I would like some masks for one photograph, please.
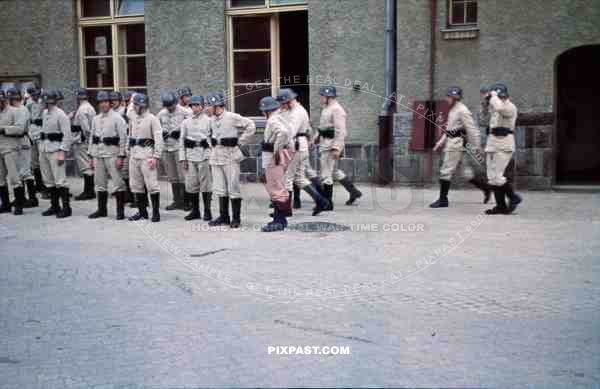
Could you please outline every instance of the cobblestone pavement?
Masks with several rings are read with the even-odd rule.
[[[304,228],[269,235],[255,230],[267,220],[267,193],[261,185],[244,185],[244,198],[252,198],[243,213],[244,232],[207,229],[205,223],[185,223],[182,212],[162,212],[162,222],[154,224],[115,221],[112,199],[109,219],[87,220],[96,202],[74,202],[74,217],[63,221],[38,215],[44,208],[28,209],[23,217],[0,214],[0,388],[106,388],[232,386],[376,386],[599,387],[600,377],[600,260],[600,195],[535,192],[523,193],[524,203],[516,215],[483,217],[480,193],[468,190],[451,192],[451,208],[431,211],[426,205],[436,197],[435,189],[377,189],[363,186],[365,195],[358,206],[347,208],[342,188],[337,188],[336,211],[312,219],[307,198],[292,224],[323,220],[352,228],[348,231],[305,232]],[[268,346],[349,346],[350,355],[269,355]],[[166,182],[161,201],[166,204]],[[76,194],[81,183],[73,181]]]

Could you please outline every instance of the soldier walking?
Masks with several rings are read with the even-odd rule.
[[[225,105],[225,96],[220,92],[212,92],[207,95],[206,103],[208,112],[211,117],[210,127],[214,145],[210,158],[213,186],[213,191],[219,198],[219,216],[208,224],[214,226],[229,224],[231,228],[239,228],[241,223],[240,217],[241,209],[240,170],[240,163],[243,158],[243,154],[238,146],[247,144],[251,137],[255,134],[256,128],[253,121],[240,115],[226,110]],[[229,215],[229,202],[231,198],[232,219]]]
[[[485,204],[489,201],[490,191],[484,179],[474,174],[471,160],[465,160],[473,155],[465,155],[466,151],[481,156],[480,146],[481,142],[479,129],[475,124],[471,112],[461,101],[463,96],[461,87],[448,87],[446,99],[450,107],[447,124],[447,130],[433,148],[435,152],[444,144],[443,162],[440,172],[440,191],[439,198],[429,206],[433,208],[444,208],[449,206],[448,195],[452,178],[460,165],[462,175],[468,179],[471,184],[483,191]]]
[[[99,107],[100,113],[93,118],[88,145],[90,154],[93,158],[91,163],[95,176],[95,189],[97,193],[97,210],[88,216],[91,219],[107,217],[108,187],[108,179],[111,179],[116,201],[116,220],[124,220],[124,208],[126,189],[122,174],[126,157],[127,137],[127,124],[121,115],[110,108],[109,93],[101,90],[96,97]]]
[[[161,93],[161,99],[163,107],[157,116],[160,122],[163,132],[164,147],[162,153],[161,162],[167,175],[168,180],[172,188],[173,198],[173,202],[164,209],[169,210],[184,209],[185,186],[183,174],[179,166],[181,125],[187,116],[187,112],[177,102],[177,96],[172,92],[169,91]]]
[[[40,164],[44,183],[50,193],[51,206],[41,214],[44,216],[56,215],[57,218],[63,218],[71,216],[72,212],[70,205],[69,191],[66,174],[65,156],[70,151],[72,140],[71,127],[69,119],[63,110],[58,106],[59,100],[59,94],[56,90],[51,90],[43,93],[43,99],[46,105],[46,109],[43,113],[43,126],[40,135],[41,141],[39,145],[40,157]],[[59,200],[62,201],[62,209],[59,204]]]
[[[8,184],[12,188],[15,196],[14,209],[14,215],[23,215],[24,197],[24,189],[19,177],[18,166],[18,152],[20,145],[20,139],[24,136],[26,123],[22,119],[16,109],[9,104],[4,91],[0,90],[0,198],[1,202],[0,207],[0,213],[8,213],[12,209],[9,196]]]
[[[346,135],[346,113],[340,104],[337,99],[337,92],[335,86],[321,86],[319,91],[322,108],[320,120],[319,131],[321,180],[323,185],[323,193],[331,205],[325,210],[333,210],[333,180],[337,181],[349,192],[349,198],[346,202],[346,205],[351,205],[363,195],[354,185],[351,180],[347,177],[343,171],[337,168],[337,163],[344,148],[344,142]]]
[[[131,182],[131,189],[135,197],[139,211],[128,219],[134,221],[148,218],[145,187],[150,194],[152,206],[152,222],[160,222],[160,216],[159,208],[160,202],[160,189],[157,172],[157,162],[161,157],[163,146],[163,137],[161,125],[157,117],[147,111],[147,96],[140,93],[135,95],[134,100],[136,114],[131,123],[131,131],[128,148],[130,157],[129,166],[129,175]]]
[[[211,205],[212,191],[212,179],[209,161],[211,153],[211,144],[210,119],[204,111],[204,97],[195,95],[190,98],[189,103],[193,112],[192,116],[184,120],[181,126],[181,133],[179,153],[179,158],[183,172],[185,173],[185,189],[188,194],[191,204],[191,212],[183,218],[186,220],[192,220],[201,218],[200,207],[200,193],[202,194],[202,198],[204,213],[203,221],[212,221]]]
[[[91,168],[91,163],[88,151],[88,146],[90,135],[92,121],[96,115],[94,107],[89,103],[87,90],[83,89],[78,89],[76,93],[77,103],[77,109],[72,117],[71,128],[73,142],[72,145],[72,152],[76,162],[78,169],[84,180],[84,187],[82,192],[73,199],[79,201],[93,199],[96,197],[94,189],[94,173]]]
[[[520,196],[514,192],[512,186],[507,180],[504,174],[507,166],[511,159],[515,149],[515,142],[514,133],[517,116],[517,109],[514,104],[510,101],[507,87],[503,84],[499,83],[492,86],[489,94],[490,120],[490,133],[487,139],[485,151],[486,157],[487,174],[489,185],[493,188],[496,205],[495,207],[486,211],[486,214],[494,215],[497,214],[508,214],[514,211],[522,200]],[[506,204],[505,196],[509,198],[509,205]]]

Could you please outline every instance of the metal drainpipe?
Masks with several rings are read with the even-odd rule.
[[[385,98],[381,112],[378,118],[379,136],[378,169],[377,182],[380,186],[390,184],[393,180],[393,164],[392,151],[393,117],[396,107],[396,96],[395,98],[396,87],[396,0],[386,0],[385,5],[386,20],[385,23],[385,53],[384,94]]]
[[[430,0],[430,49],[429,72],[429,88],[428,100],[433,102],[435,95],[435,66],[436,44],[437,13],[437,0]],[[433,175],[433,150],[427,150],[426,158],[424,159],[424,163],[422,175],[422,181],[426,184],[431,182]]]

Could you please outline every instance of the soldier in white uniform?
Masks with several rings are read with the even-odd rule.
[[[96,114],[94,107],[89,103],[87,90],[83,89],[78,89],[76,94],[78,106],[75,112],[72,116],[71,127],[73,143],[72,144],[72,153],[75,159],[79,172],[83,176],[84,182],[83,192],[73,198],[79,201],[93,199],[96,197],[94,189],[94,173],[91,168],[90,159],[88,152],[88,146],[92,121]]]
[[[324,210],[331,207],[327,199],[323,197],[317,188],[306,176],[306,168],[309,164],[309,143],[311,136],[311,127],[307,111],[304,108],[296,99],[297,95],[290,88],[283,88],[278,92],[277,99],[281,106],[281,114],[287,122],[290,128],[290,135],[292,138],[295,151],[294,157],[287,169],[284,178],[286,181],[286,190],[293,186],[293,208],[297,209],[301,207],[300,200],[300,190],[306,191],[313,199],[315,203],[313,210],[313,216],[317,215]]]
[[[446,99],[450,108],[448,115],[447,128],[443,135],[433,148],[435,152],[444,144],[444,150],[443,163],[440,172],[440,192],[439,197],[434,203],[430,204],[430,208],[444,208],[449,206],[448,195],[452,178],[459,167],[463,170],[461,174],[484,193],[484,203],[488,202],[490,195],[490,191],[484,179],[475,176],[472,158],[481,153],[481,141],[479,128],[475,124],[470,110],[461,102],[462,96],[461,88],[453,86],[448,89]]]
[[[37,88],[32,86],[26,90],[30,97],[27,103],[27,107],[30,112],[30,120],[29,135],[32,144],[31,149],[31,164],[36,186],[35,188],[36,192],[41,193],[43,197],[47,195],[46,189],[43,183],[39,161],[39,154],[38,145],[40,141],[40,134],[42,127],[42,113],[44,109],[44,105],[40,98],[40,90]]]
[[[87,217],[91,219],[107,217],[108,187],[108,180],[111,179],[116,201],[116,220],[124,220],[125,186],[122,174],[126,157],[127,137],[127,125],[123,117],[110,108],[109,95],[107,91],[100,91],[96,98],[99,105],[100,113],[94,117],[91,127],[91,133],[88,139],[88,148],[93,159],[92,164],[95,174],[95,189],[97,193],[98,209]]]
[[[189,101],[192,95],[192,90],[188,87],[183,87],[178,90],[179,105],[180,109],[184,112],[185,116],[186,119],[192,116],[193,114],[192,110],[189,105]]]
[[[213,92],[208,94],[206,100],[207,110],[211,118],[210,126],[214,147],[210,157],[210,162],[213,181],[213,191],[219,198],[219,217],[211,221],[208,225],[215,226],[229,224],[231,228],[239,228],[241,223],[240,217],[241,209],[240,172],[240,163],[243,158],[243,154],[238,146],[247,144],[254,135],[256,128],[253,121],[238,114],[225,110],[225,96],[220,92]],[[229,217],[229,202],[231,198],[232,218]]]
[[[165,208],[168,210],[184,209],[185,186],[184,182],[184,178],[178,162],[179,160],[181,125],[187,116],[187,107],[185,111],[177,102],[177,96],[172,92],[169,91],[161,93],[161,100],[163,107],[160,111],[157,116],[160,122],[163,132],[164,147],[161,159],[161,163],[167,175],[167,178],[172,188],[173,198],[173,202]]]
[[[341,156],[344,148],[344,142],[346,135],[346,113],[337,100],[337,94],[335,86],[331,86],[327,85],[320,88],[320,102],[322,106],[319,129],[319,139],[321,155],[320,157],[321,179],[323,186],[323,193],[331,205],[327,210],[333,210],[333,184],[334,180],[338,181],[349,193],[349,198],[346,202],[346,205],[351,205],[363,195],[354,185],[344,172],[337,168],[337,162]]]
[[[68,183],[66,177],[66,171],[65,158],[71,147],[71,127],[69,119],[65,113],[58,105],[59,101],[58,99],[59,95],[58,91],[52,90],[44,92],[43,97],[46,107],[43,113],[43,125],[40,137],[41,141],[39,145],[40,157],[40,162],[44,183],[50,193],[51,207],[42,213],[43,216],[56,215],[57,218],[63,218],[71,216],[72,212],[70,204]],[[62,202],[62,209],[59,205],[59,198]]]
[[[19,178],[17,163],[18,157],[18,150],[20,146],[20,139],[24,136],[26,123],[19,122],[19,117],[17,110],[8,104],[4,91],[0,90],[0,197],[1,201],[0,208],[0,213],[6,213],[11,211],[11,205],[9,195],[8,184],[12,187],[15,196],[14,211],[14,215],[22,215],[24,202],[24,189]]]
[[[122,94],[118,91],[111,91],[109,94],[111,108],[115,111],[120,115],[122,116],[126,114],[126,108],[122,106],[121,101],[122,103]]]
[[[190,98],[189,103],[193,113],[191,117],[184,120],[181,126],[181,136],[180,141],[179,158],[183,172],[185,172],[185,189],[188,194],[191,204],[191,212],[185,216],[185,220],[192,220],[201,218],[200,207],[200,192],[202,195],[204,214],[203,221],[212,221],[211,204],[212,192],[212,179],[209,161],[211,150],[210,117],[204,112],[204,97],[195,95]]]
[[[491,215],[498,214],[508,214],[513,212],[521,201],[521,197],[515,193],[511,185],[504,175],[505,170],[511,159],[515,149],[515,141],[514,134],[517,116],[517,109],[514,104],[510,101],[507,87],[503,84],[498,83],[491,87],[489,104],[490,108],[490,133],[488,137],[485,150],[486,154],[486,159],[487,173],[489,185],[493,187],[496,203],[495,207],[486,211],[486,213]],[[506,206],[505,196],[509,198],[510,204]]]
[[[134,102],[136,114],[130,124],[130,136],[128,145],[130,158],[129,167],[129,173],[131,189],[135,197],[139,212],[133,215],[128,219],[134,221],[148,218],[145,190],[146,187],[150,195],[152,206],[152,222],[160,221],[159,207],[160,203],[160,189],[157,172],[157,163],[162,154],[163,144],[163,137],[161,125],[157,117],[147,111],[147,97],[140,93],[135,95]]]
[[[31,141],[29,136],[30,122],[30,112],[22,103],[22,97],[20,91],[13,87],[6,90],[6,96],[9,101],[11,106],[16,109],[17,121],[20,125],[24,125],[24,131],[23,136],[19,138],[19,146],[17,164],[20,179],[23,185],[23,187],[27,189],[28,195],[23,205],[25,208],[36,207],[39,205],[36,195],[36,191],[34,177],[31,170]]]

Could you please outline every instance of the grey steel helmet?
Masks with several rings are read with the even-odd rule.
[[[462,99],[463,95],[463,92],[461,88],[456,86],[452,86],[448,88],[446,96],[447,95],[448,97],[452,97],[459,100]]]
[[[108,92],[106,91],[100,91],[97,93],[96,100],[99,103],[105,101],[110,101],[110,97]]]
[[[204,97],[202,96],[196,95],[192,95],[190,99],[188,104],[189,106],[196,105],[204,106]]]
[[[21,95],[20,91],[16,88],[15,87],[11,87],[6,90],[5,95],[8,100],[17,100],[21,99]]]
[[[480,88],[480,93],[482,94],[486,94],[490,92],[490,86],[488,85],[482,85]]]
[[[126,101],[127,102],[131,99],[132,95],[132,93],[131,91],[127,91],[122,93],[122,101]]]
[[[183,87],[178,90],[178,97],[180,98],[184,96],[188,96],[188,97],[192,96],[192,93],[191,88],[187,87]]]
[[[165,91],[161,93],[160,97],[163,107],[170,107],[176,104],[177,102],[177,98],[174,92],[170,91]]]
[[[283,88],[279,90],[279,91],[276,98],[280,103],[286,103],[296,98],[298,96],[297,95],[292,89],[288,88]]]
[[[141,93],[137,93],[134,97],[133,100],[133,104],[137,106],[144,107],[144,108],[147,107],[148,101],[146,95]]]
[[[54,90],[44,90],[41,95],[42,98],[45,103],[50,104],[55,104],[57,100],[57,92]]]
[[[118,101],[120,102],[122,98],[121,93],[118,91],[112,91],[109,93],[109,97],[110,101]]]
[[[76,92],[76,95],[78,99],[87,99],[88,97],[88,93],[86,89],[82,88],[78,88]]]
[[[61,90],[59,89],[57,89],[54,91],[56,96],[56,100],[59,101],[64,100],[64,96]]]
[[[224,95],[220,92],[209,92],[206,97],[206,106],[209,107],[222,106],[220,107],[225,106]]]
[[[40,92],[38,88],[34,86],[28,86],[26,90],[29,95],[33,97],[35,96],[39,96],[40,94]]]
[[[491,88],[491,90],[496,91],[498,95],[498,97],[504,98],[509,96],[508,93],[508,89],[506,85],[501,83],[495,83]]]
[[[336,97],[337,95],[336,87],[331,85],[324,85],[326,86],[321,86],[319,90],[319,94],[320,96],[331,97]]]
[[[280,105],[278,101],[274,98],[270,96],[266,96],[261,99],[259,103],[259,110],[262,112],[272,112],[280,108]]]

